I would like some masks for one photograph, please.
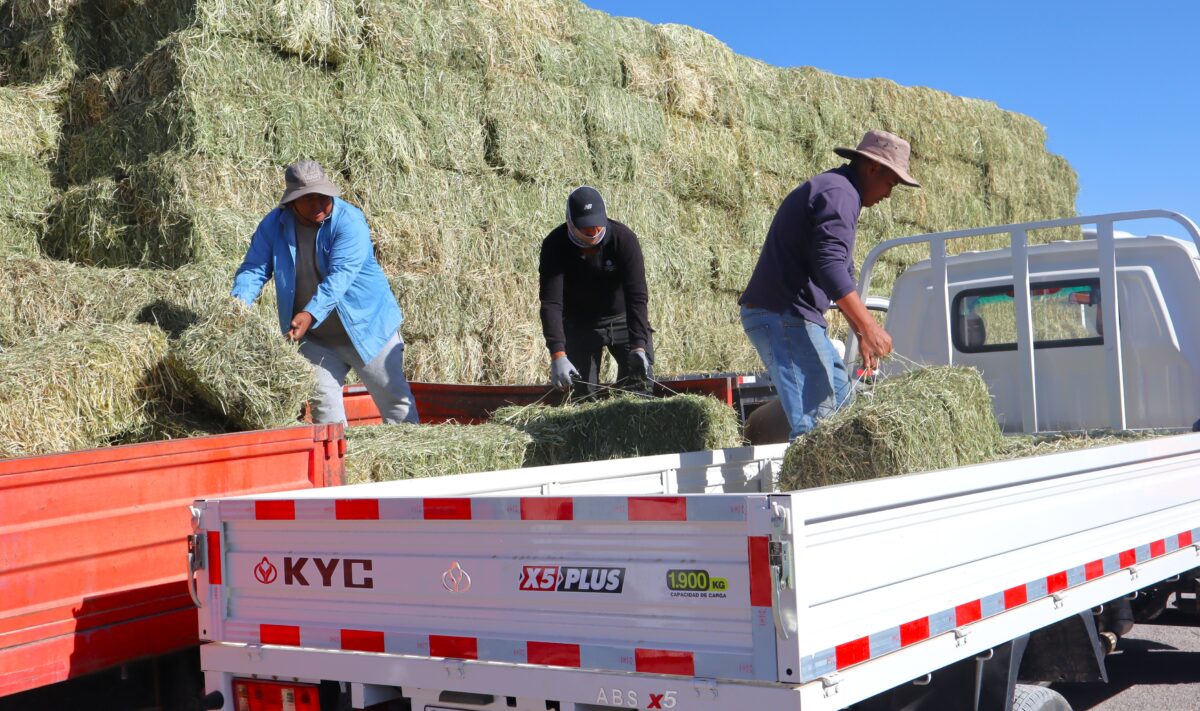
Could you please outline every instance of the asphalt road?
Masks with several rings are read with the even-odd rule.
[[[1200,617],[1169,609],[1153,623],[1136,625],[1130,634],[1119,642],[1117,651],[1107,658],[1109,684],[1060,684],[1053,686],[1071,703],[1073,711],[1200,711]]]

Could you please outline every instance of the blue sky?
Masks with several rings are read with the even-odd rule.
[[[1088,0],[1005,0],[917,0],[885,3],[874,0],[778,1],[680,0],[583,0],[590,7],[615,15],[639,17],[653,23],[684,23],[710,33],[739,53],[779,66],[810,66],[848,77],[884,77],[909,86],[922,86],[995,102],[999,107],[1031,116],[1047,128],[1049,150],[1065,157],[1079,174],[1078,213],[1083,214],[1161,208],[1174,210],[1200,222],[1200,163],[1197,159],[1200,131],[1200,0]],[[1154,222],[1130,230],[1182,233],[1169,222]]]

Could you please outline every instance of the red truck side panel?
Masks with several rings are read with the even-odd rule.
[[[486,421],[493,411],[509,405],[527,405],[539,402],[546,404],[559,404],[564,398],[547,385],[484,385],[412,382],[411,386],[422,424],[444,423],[452,420],[461,424],[476,424]],[[730,376],[679,380],[667,380],[655,387],[656,394],[687,393],[713,396],[728,405],[733,406],[734,381]],[[351,385],[344,388],[344,403],[348,424],[353,425],[379,424],[382,420],[365,386]]]
[[[186,587],[187,536],[193,531],[188,506],[200,498],[336,485],[342,482],[345,464],[342,427],[319,425],[178,440],[0,461],[0,697],[147,657],[197,644],[196,615]]]

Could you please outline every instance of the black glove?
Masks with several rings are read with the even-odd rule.
[[[629,353],[628,360],[628,368],[631,377],[652,380],[652,366],[647,353],[643,350],[634,350]]]

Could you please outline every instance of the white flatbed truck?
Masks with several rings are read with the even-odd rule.
[[[1062,711],[1070,706],[1041,682],[1105,680],[1104,656],[1133,621],[1129,598],[1143,590],[1151,601],[1194,589],[1200,550],[1200,434],[1183,434],[1105,447],[801,491],[772,492],[785,446],[745,448],[196,502],[193,559],[208,707],[228,710],[335,708],[321,688],[343,688],[352,706],[445,710],[593,711],[597,709],[952,709]],[[1037,388],[1058,374],[1037,356],[1038,247],[1024,249],[1024,233],[1044,227],[1097,224],[1091,269],[1103,293],[1119,293],[1099,318],[1103,335],[1064,348],[1099,348],[1102,369],[1090,388],[1105,392],[1103,415],[1126,426],[1138,394],[1109,386],[1112,374],[1128,373],[1121,347],[1127,261],[1137,252],[1113,237],[1113,222],[1134,217],[1176,217],[1196,242],[1200,235],[1186,218],[1152,211],[992,228],[1013,234],[1016,282],[1014,353],[1019,359],[1018,429],[1036,430],[1045,406]],[[951,309],[960,291],[980,286],[956,284],[955,257],[945,258],[945,241],[970,232],[920,237],[934,247],[922,294],[931,294],[943,361],[959,362]],[[1200,286],[1195,248],[1177,241],[1187,273]]]

